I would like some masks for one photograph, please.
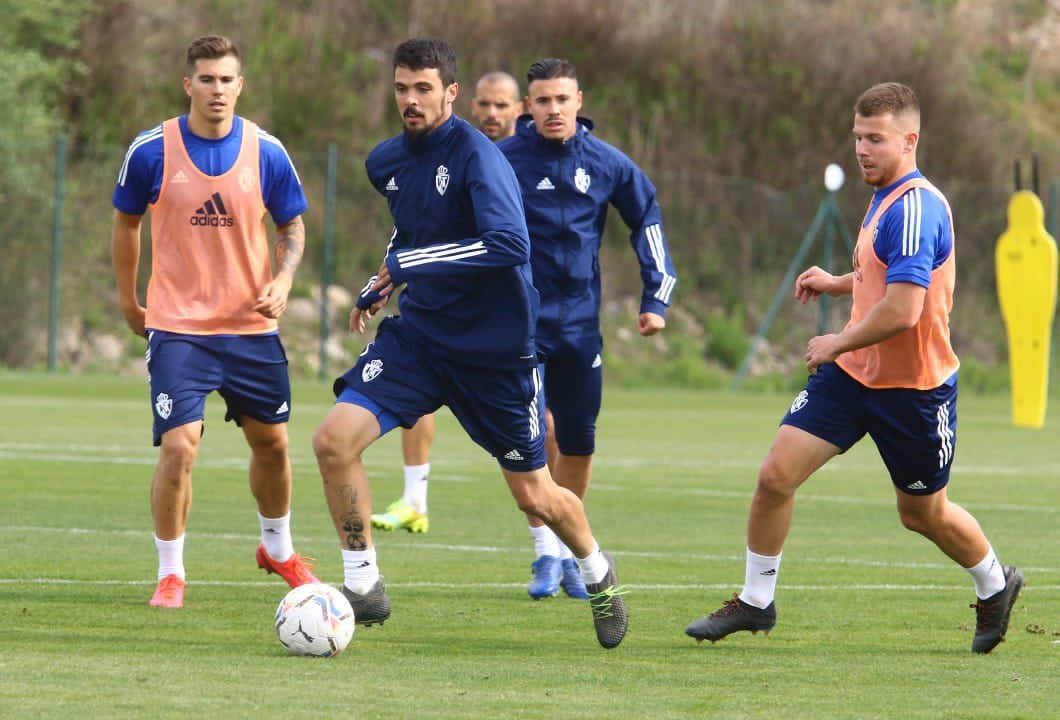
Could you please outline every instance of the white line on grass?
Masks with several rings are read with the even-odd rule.
[[[969,592],[968,585],[909,585],[887,584],[852,584],[848,585],[784,585],[783,590],[817,592],[856,591],[948,591]],[[155,586],[155,580],[95,580],[38,577],[34,578],[0,578],[0,585],[86,585],[109,586]],[[420,581],[400,582],[396,583],[387,581],[388,587],[439,589],[523,589],[526,583],[455,583]],[[730,584],[637,584],[623,583],[624,587],[636,590],[662,590],[685,591],[709,590],[728,591],[738,586]],[[277,587],[277,581],[235,581],[213,580],[188,580],[188,586],[213,587]],[[1024,586],[1023,591],[1054,592],[1060,589],[1060,585],[1032,585]]]
[[[66,535],[114,535],[150,538],[154,535],[150,530],[54,527],[25,525],[0,525],[0,537],[5,533],[54,533]],[[514,548],[508,547],[436,543],[417,540],[400,541],[395,538],[395,542],[387,543],[388,549],[436,550],[442,552],[524,554],[528,551],[523,547]],[[818,558],[803,556],[797,559],[799,563],[866,567],[925,569],[952,569],[952,563],[937,563],[865,560],[838,557]],[[615,556],[670,560],[685,560],[723,562],[744,562],[744,555],[721,555],[672,551],[651,551],[623,550],[614,552]],[[259,542],[259,534],[195,532],[196,538]],[[1060,568],[1019,566],[1024,572],[1047,573],[1060,573]]]

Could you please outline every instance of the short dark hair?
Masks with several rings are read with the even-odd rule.
[[[533,63],[529,68],[527,74],[527,81],[528,85],[536,80],[542,80],[560,78],[569,78],[577,81],[577,71],[573,64],[566,60],[557,58],[544,58]]]
[[[426,39],[409,39],[397,46],[393,56],[393,69],[401,66],[416,71],[426,69],[437,69],[444,88],[456,82],[457,76],[457,61],[455,52],[445,40],[428,38]]]
[[[239,49],[235,42],[226,37],[217,35],[205,35],[194,40],[187,49],[186,56],[186,64],[189,75],[194,72],[196,62],[201,59],[218,59],[228,56],[234,56],[241,63],[241,57]]]
[[[873,117],[890,113],[896,116],[909,111],[914,111],[919,116],[920,108],[918,98],[912,89],[903,84],[895,82],[887,82],[872,86],[861,94],[855,104],[855,113],[863,117]]]

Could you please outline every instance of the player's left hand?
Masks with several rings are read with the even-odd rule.
[[[819,366],[832,361],[841,353],[839,349],[838,334],[829,334],[811,338],[808,343],[805,358],[806,366],[810,375],[814,374]]]
[[[281,273],[268,283],[264,287],[253,310],[271,319],[277,319],[282,315],[286,308],[291,285],[291,278],[287,274]]]
[[[646,337],[654,335],[663,329],[666,325],[665,318],[655,313],[649,312],[645,312],[638,315],[637,329],[639,334]]]

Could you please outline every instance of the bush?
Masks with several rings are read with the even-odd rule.
[[[706,350],[706,356],[729,370],[737,370],[750,350],[751,341],[738,317],[715,315],[707,320],[707,332],[708,338]]]

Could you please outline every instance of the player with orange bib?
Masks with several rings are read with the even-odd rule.
[[[897,83],[883,83],[866,90],[856,102],[853,129],[856,156],[865,182],[876,189],[859,233],[852,272],[836,277],[816,266],[804,271],[795,282],[795,298],[804,303],[825,293],[834,296],[853,294],[851,317],[843,331],[810,339],[805,358],[810,377],[783,420],[760,471],[749,515],[744,589],[715,612],[688,625],[685,633],[698,640],[716,641],[739,630],[770,632],[776,621],[774,598],[783,545],[791,526],[795,491],[818,469],[868,434],[877,446],[894,485],[902,525],[925,536],[971,575],[976,593],[977,624],[972,643],[972,652],[989,653],[1005,636],[1011,611],[1023,583],[1023,575],[1014,566],[1002,566],[975,518],[946,496],[956,442],[958,360],[950,344],[949,321],[955,281],[954,227],[947,199],[917,169],[916,150],[920,134],[920,106],[912,89]]]
[[[158,585],[149,605],[157,607],[182,608],[185,588],[184,540],[192,496],[191,474],[203,433],[206,395],[216,390],[227,402],[226,418],[241,427],[250,448],[250,488],[257,501],[261,539],[255,558],[262,569],[282,576],[292,588],[315,580],[310,568],[294,550],[290,529],[291,472],[287,430],[291,401],[287,364],[276,321],[285,310],[293,276],[304,251],[306,199],[297,174],[281,142],[234,112],[243,84],[239,50],[228,38],[204,35],[187,49],[187,74],[182,83],[190,101],[189,111],[137,136],[127,151],[113,195],[112,255],[119,300],[127,324],[136,335],[148,337],[147,362],[154,419],[154,444],[161,449],[152,480],[150,500],[159,563]],[[136,295],[142,219],[150,208],[151,273],[144,307]],[[265,216],[270,215],[276,227],[275,251],[271,258]]]

